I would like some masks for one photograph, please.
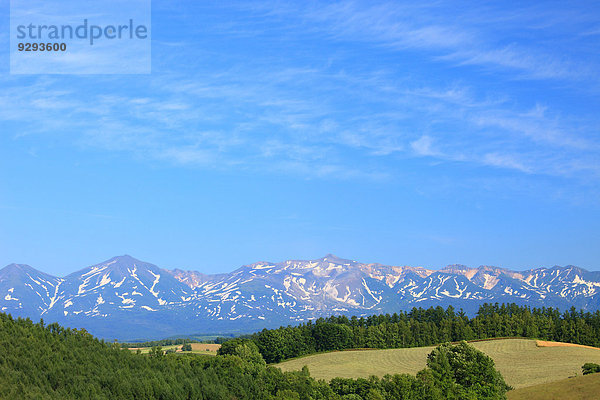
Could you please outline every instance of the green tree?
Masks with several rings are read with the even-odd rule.
[[[583,376],[584,375],[586,375],[594,373],[599,373],[600,371],[600,365],[593,363],[585,363],[582,367]]]
[[[506,391],[510,389],[499,372],[495,368],[493,360],[482,352],[469,345],[464,341],[456,345],[444,344],[437,347],[428,355],[427,365],[432,371],[434,378],[439,382],[442,392],[447,399],[477,399],[481,398],[492,399],[506,399]]]
[[[328,323],[319,323],[315,325],[313,334],[315,339],[316,349],[318,351],[339,350],[349,348],[351,341],[351,335],[352,331],[351,328],[346,325],[342,325],[326,322]]]
[[[256,344],[251,339],[241,339],[239,338],[224,342],[217,352],[218,355],[232,355],[237,356],[244,360],[254,364],[265,365],[265,361],[262,356]]]
[[[164,355],[164,353],[161,346],[155,346],[150,349],[149,354],[150,358],[159,359],[163,357]]]
[[[182,351],[192,351],[192,347],[190,343],[186,343],[182,345],[181,350]]]

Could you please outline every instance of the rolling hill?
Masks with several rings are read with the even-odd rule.
[[[596,400],[600,391],[600,374],[593,374],[589,375],[573,377],[554,382],[527,387],[507,392],[508,400]]]
[[[515,388],[519,388],[558,381],[581,373],[581,366],[586,362],[600,363],[600,349],[581,346],[538,347],[535,340],[521,339],[501,339],[470,343],[476,348],[491,357],[508,384]],[[413,348],[378,350],[360,350],[323,353],[286,361],[276,365],[284,371],[301,370],[304,365],[308,366],[310,372],[315,378],[328,380],[337,377],[358,378],[373,375],[382,376],[386,374],[405,373],[414,374],[425,366],[427,356],[434,346]]]

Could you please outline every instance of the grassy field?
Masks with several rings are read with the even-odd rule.
[[[592,375],[579,376],[554,382],[526,387],[511,391],[507,393],[508,400],[597,400],[600,396],[600,374],[590,374]]]
[[[504,339],[475,342],[471,344],[491,357],[509,385],[517,388],[557,381],[576,375],[581,375],[581,366],[586,362],[600,363],[600,349],[577,346],[554,346],[538,347],[535,340],[521,339]],[[320,354],[287,361],[276,365],[285,371],[298,370],[307,365],[312,376],[328,380],[337,376],[354,378],[375,375],[382,376],[386,374],[403,373],[414,374],[425,367],[427,355],[434,347],[380,350],[355,350]]]
[[[184,352],[187,353],[201,354],[212,355],[216,355],[217,350],[220,348],[221,344],[212,344],[192,343],[192,352]],[[177,345],[162,346],[162,351],[165,351],[173,348],[177,350],[177,353],[181,353],[181,349],[182,345],[181,344]],[[139,348],[143,354],[148,353],[151,348],[149,347],[143,347]],[[130,348],[130,351],[136,352],[138,348]]]

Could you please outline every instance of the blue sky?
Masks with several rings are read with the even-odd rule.
[[[537,2],[533,4],[450,2],[416,5],[411,2],[265,2],[153,1],[152,6],[152,73],[148,75],[10,75],[8,56],[9,2],[0,0],[0,223],[0,264],[25,263],[59,276],[123,253],[163,266],[221,273],[254,261],[317,258],[329,253],[360,261],[439,268],[449,264],[494,265],[517,269],[570,264],[600,271],[600,5],[596,2]]]

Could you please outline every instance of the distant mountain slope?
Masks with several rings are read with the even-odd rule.
[[[207,275],[195,271],[167,270],[128,256],[116,257],[61,278],[50,276],[25,265],[12,264],[0,270],[0,310],[35,320],[41,318],[74,327],[84,327],[100,337],[126,339],[163,337],[168,335],[201,332],[241,332],[296,323],[308,319],[335,314],[367,315],[393,312],[414,307],[451,306],[473,313],[482,302],[509,302],[566,309],[572,306],[586,310],[597,310],[600,305],[600,272],[590,272],[574,266],[543,268],[521,271],[485,266],[470,268],[460,265],[452,265],[437,271],[424,268],[361,263],[328,255],[318,260],[290,260],[279,263],[259,262],[244,266],[228,274]]]
[[[64,280],[38,271],[28,265],[18,264],[11,264],[0,270],[0,310],[13,313],[13,314],[40,318],[38,317],[53,307],[58,299],[58,291]]]

